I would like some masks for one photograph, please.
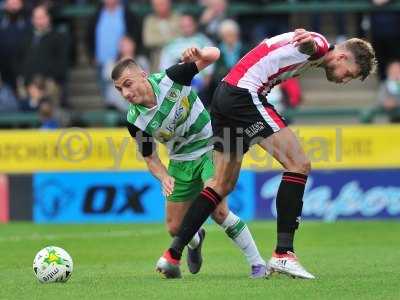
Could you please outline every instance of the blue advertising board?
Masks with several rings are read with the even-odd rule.
[[[400,218],[400,170],[394,170],[387,169],[383,170],[346,170],[324,171],[313,171],[309,177],[306,186],[303,202],[304,202],[302,216],[304,218],[321,219],[325,221],[334,221],[338,219],[365,219]],[[260,219],[268,219],[276,217],[276,205],[275,198],[281,179],[281,173],[275,172],[257,173],[255,180],[256,182],[256,207],[255,218]]]
[[[33,220],[38,223],[80,223],[89,222],[94,223],[103,222],[163,222],[165,217],[165,200],[161,193],[161,188],[159,183],[149,172],[143,171],[133,172],[90,172],[38,173],[33,176],[33,184],[34,201],[33,210]],[[254,172],[244,171],[240,176],[236,189],[228,199],[231,209],[243,219],[248,220],[254,218],[254,199],[255,193]]]
[[[34,221],[39,223],[54,222],[139,222],[162,221],[164,217],[164,201],[162,197],[159,182],[148,172],[141,171],[137,172],[89,172],[67,173],[39,173],[34,175],[33,183],[34,195],[33,217]]]
[[[165,201],[161,194],[160,183],[147,171],[133,171],[131,172],[88,172],[66,173],[39,173],[34,175],[33,182],[34,205],[33,210],[33,220],[38,223],[121,222],[164,222],[165,214]],[[304,196],[303,218],[333,221],[340,219],[363,219],[400,218],[400,170],[347,170],[313,171],[308,179]],[[245,170],[241,172],[236,188],[231,194],[228,199],[230,209],[244,220],[263,219],[276,219],[276,205],[275,198],[281,179],[281,172],[257,172]]]
[[[243,220],[247,220],[246,221],[254,219],[255,205],[255,172],[245,170],[241,172],[238,181],[233,192],[228,196],[228,200],[229,208],[237,215]]]

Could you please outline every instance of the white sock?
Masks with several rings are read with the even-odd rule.
[[[243,252],[250,266],[260,264],[266,264],[266,263],[261,256],[254,241],[250,231],[245,223],[237,216],[230,211],[227,217],[224,221],[220,226],[224,229],[226,233]]]
[[[197,231],[196,233],[193,237],[191,241],[188,243],[188,247],[192,249],[193,249],[197,248],[200,242],[200,237]]]

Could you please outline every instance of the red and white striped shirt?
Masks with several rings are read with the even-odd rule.
[[[259,94],[265,95],[270,91],[272,87],[289,78],[298,76],[307,69],[319,65],[323,56],[329,51],[329,44],[325,37],[320,34],[312,32],[312,35],[317,46],[317,50],[315,54],[311,56],[300,52],[296,46],[292,43],[294,32],[289,32],[265,40],[249,52],[234,66],[223,80],[228,83],[235,86],[247,89],[251,92],[256,92]]]

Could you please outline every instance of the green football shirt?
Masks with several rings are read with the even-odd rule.
[[[197,94],[190,85],[192,78],[198,71],[195,63],[185,63],[172,66],[164,72],[149,75],[148,79],[151,85],[157,101],[157,105],[149,109],[141,105],[130,104],[127,116],[127,121],[139,129],[152,136],[158,141],[166,146],[171,159],[184,161],[191,160],[195,160],[205,153],[211,150],[210,140],[212,133],[210,117]]]

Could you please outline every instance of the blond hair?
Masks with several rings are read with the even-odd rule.
[[[369,75],[375,73],[377,66],[377,62],[376,58],[375,51],[372,46],[369,42],[362,39],[356,38],[352,38],[345,41],[342,45],[349,51],[354,55],[355,63],[359,66],[360,70],[360,76],[362,81],[366,79]]]

